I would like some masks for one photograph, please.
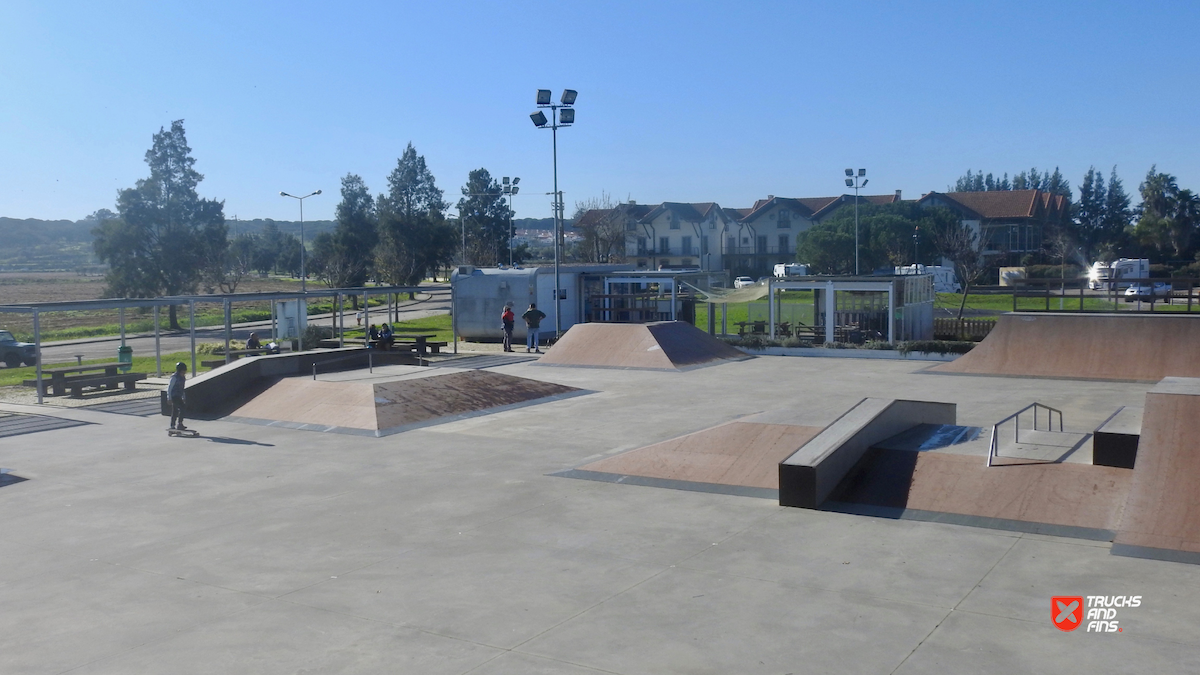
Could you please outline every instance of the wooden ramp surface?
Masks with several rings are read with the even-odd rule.
[[[1137,549],[1154,549],[1189,554],[1176,558],[1200,563],[1200,379],[1169,378],[1147,394],[1133,480],[1120,531],[1114,543],[1114,552],[1121,552],[1122,547],[1135,549],[1126,553],[1138,555]],[[1151,557],[1173,557],[1152,554]]]
[[[576,388],[482,370],[447,372],[439,369],[427,376],[380,383],[312,380],[306,377],[283,378],[232,413],[235,417],[374,431],[389,429],[580,391]]]
[[[588,471],[680,481],[772,489],[778,489],[778,463],[799,449],[820,431],[820,427],[735,421],[594,462],[578,468]]]
[[[676,370],[724,361],[747,359],[747,355],[685,322],[660,322],[648,324],[624,324],[586,323],[573,325],[538,363],[544,365],[577,366],[661,370]]]
[[[955,360],[930,368],[932,372],[1112,380],[1157,381],[1167,376],[1200,377],[1200,317],[1163,314],[1092,314],[1014,313],[1000,316],[996,326],[983,341],[971,351]]]
[[[1128,494],[1132,473],[1128,469],[1064,463],[1033,463],[986,467],[983,457],[946,453],[872,449],[864,458],[858,469],[842,483],[831,499],[835,501],[978,517],[983,519],[1017,521],[1099,530],[1115,531],[1120,523],[1122,507]]]

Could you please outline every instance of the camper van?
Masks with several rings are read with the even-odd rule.
[[[808,276],[808,265],[792,263],[786,264],[778,264],[774,265],[773,275],[780,279],[791,276]]]
[[[1150,278],[1150,263],[1148,259],[1132,259],[1122,258],[1110,263],[1096,262],[1088,269],[1088,288],[1092,290],[1120,290],[1132,286],[1133,280]]]
[[[930,266],[919,264],[917,265],[897,266],[894,271],[894,275],[932,274],[935,293],[959,293],[963,290],[952,267],[944,266]]]

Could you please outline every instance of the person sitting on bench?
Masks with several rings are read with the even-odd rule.
[[[382,326],[379,334],[380,348],[384,350],[390,350],[394,341],[393,336],[393,332],[390,326],[386,322]]]
[[[261,344],[256,333],[252,332],[249,337],[246,343],[246,349],[261,349]]]

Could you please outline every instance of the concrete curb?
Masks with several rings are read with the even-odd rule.
[[[926,352],[912,352],[905,354],[892,350],[837,349],[793,347],[773,347],[755,348],[735,347],[745,353],[757,356],[792,356],[826,358],[841,358],[928,361],[952,361],[958,358],[961,354],[942,354]]]

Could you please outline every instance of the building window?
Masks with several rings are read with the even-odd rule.
[[[673,216],[670,222],[670,229],[675,230],[680,229],[680,223],[677,218]]]
[[[692,267],[694,262],[689,258],[685,258],[680,260],[680,265],[684,267]]]
[[[700,238],[700,255],[707,255],[709,252],[709,240],[707,236],[705,236]]]
[[[638,237],[637,242],[636,255],[642,256],[647,255],[647,241],[646,237]]]
[[[784,234],[779,236],[779,253],[783,254],[787,254],[789,249],[789,239],[788,235]]]
[[[790,212],[785,209],[778,212],[778,228],[782,229],[791,228],[791,223]]]
[[[659,244],[659,255],[669,255],[670,251],[670,242],[669,237],[660,237]]]
[[[681,243],[681,255],[693,255],[692,246],[692,237],[688,236],[683,236]]]
[[[726,253],[732,254],[736,253],[737,249],[737,241],[736,237],[732,236],[728,236],[726,239]]]
[[[763,254],[768,253],[767,248],[768,248],[766,235],[759,235],[756,240],[756,253]]]

